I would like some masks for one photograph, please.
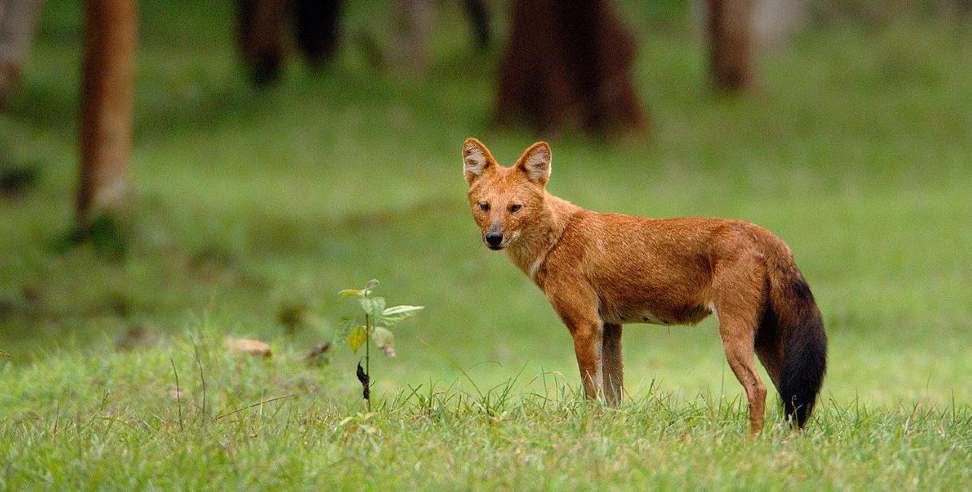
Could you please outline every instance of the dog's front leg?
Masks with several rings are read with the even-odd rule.
[[[595,292],[582,281],[575,279],[558,279],[560,282],[548,282],[545,291],[554,308],[567,327],[573,339],[575,352],[586,398],[595,399],[604,394],[603,383],[603,359],[602,355],[603,331],[603,323],[597,310],[598,302]]]
[[[589,399],[593,400],[604,394],[604,390],[602,386],[603,380],[602,340],[603,334],[603,326],[600,320],[583,320],[568,325],[573,338],[576,358],[584,387],[585,396]]]

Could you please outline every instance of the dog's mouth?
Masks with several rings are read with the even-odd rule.
[[[486,244],[487,248],[491,249],[489,250],[497,251],[501,250],[505,248],[505,245],[502,244],[494,246],[495,245]]]

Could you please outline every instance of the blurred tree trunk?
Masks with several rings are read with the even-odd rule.
[[[128,164],[132,145],[133,85],[137,22],[134,0],[86,0],[84,20],[83,84],[81,94],[81,126],[80,130],[81,164],[77,209],[78,223],[84,228],[98,213],[120,208],[128,192]]]
[[[297,47],[311,66],[319,68],[328,62],[335,54],[340,34],[339,23],[344,0],[238,0],[238,46],[253,81],[259,86],[275,82],[279,77],[287,56],[291,14]]]
[[[335,54],[340,33],[339,22],[343,2],[339,0],[295,0],[294,12],[296,27],[296,37],[298,46],[309,63],[315,67],[320,67],[329,61]]]
[[[241,53],[255,83],[261,86],[278,80],[285,56],[284,38],[288,8],[288,0],[238,0],[238,41]]]
[[[710,64],[713,84],[719,90],[727,92],[740,92],[750,89],[753,83],[752,50],[752,22],[753,0],[708,0],[707,4]]]
[[[491,39],[490,18],[489,10],[483,0],[466,0],[464,3],[467,16],[474,33],[477,47],[482,50],[488,48]]]
[[[582,2],[559,2],[555,0],[517,0],[513,3],[511,35],[501,66],[497,107],[497,116],[501,124],[521,119],[540,132],[555,132],[569,121],[576,120],[587,131],[600,134],[627,129],[646,129],[648,120],[630,78],[635,52],[634,40],[622,23],[610,0],[593,0]]]
[[[6,100],[10,95],[19,80],[23,64],[26,60],[43,4],[43,0],[0,0],[0,109],[2,109]]]
[[[424,74],[429,64],[428,39],[431,31],[434,15],[432,0],[396,0],[394,4],[396,24],[396,35],[395,44],[392,48],[392,61],[399,70],[414,75]]]

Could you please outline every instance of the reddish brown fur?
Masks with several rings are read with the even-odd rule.
[[[127,173],[132,144],[133,84],[137,35],[137,15],[134,2],[123,0],[99,1],[86,1],[84,35],[83,83],[81,93],[81,123],[80,128],[81,168],[77,208],[78,221],[84,226],[101,211],[121,208],[128,193]]]
[[[593,399],[602,394],[610,405],[618,404],[622,394],[621,325],[625,323],[695,324],[716,310],[728,363],[746,391],[750,406],[750,426],[753,433],[762,429],[766,389],[754,366],[755,334],[768,303],[770,276],[781,270],[797,271],[787,245],[765,229],[744,221],[701,218],[657,219],[589,211],[549,194],[544,188],[550,172],[551,155],[549,146],[541,141],[527,149],[513,167],[500,167],[483,143],[471,138],[463,144],[464,172],[469,185],[468,196],[473,215],[483,234],[499,231],[504,235],[502,245],[512,262],[540,287],[572,335],[586,396]],[[783,347],[777,343],[759,354],[775,383],[778,379]],[[522,206],[512,213],[510,205]],[[480,204],[489,204],[486,212]]]

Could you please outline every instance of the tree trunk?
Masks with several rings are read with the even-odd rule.
[[[287,24],[288,0],[238,0],[238,20],[239,24],[238,41],[244,62],[250,70],[253,81],[259,85],[270,84],[278,79],[285,57],[285,35]]]
[[[133,84],[137,21],[134,0],[86,0],[85,5],[84,34],[83,81],[81,96],[81,126],[80,130],[81,166],[77,210],[79,224],[84,228],[99,213],[120,208],[128,192],[128,166],[132,146]]]
[[[464,4],[466,13],[471,27],[474,33],[477,47],[481,50],[486,50],[489,46],[491,37],[490,18],[490,13],[484,0],[465,0]]]
[[[497,105],[497,117],[502,124],[521,120],[541,132],[555,132],[568,122],[576,122],[589,132],[602,134],[618,130],[647,128],[647,119],[631,79],[631,68],[634,60],[635,46],[632,37],[623,25],[610,0],[591,0],[583,2],[559,2],[555,0],[516,0],[513,5],[511,34],[501,67]]]
[[[736,93],[748,90],[753,85],[752,48],[752,24],[753,0],[708,0],[708,18],[709,48],[712,82],[716,89],[727,92]]]
[[[343,2],[339,0],[295,0],[294,9],[297,44],[309,64],[315,67],[320,67],[329,61],[333,56],[336,50],[340,32],[339,23]]]
[[[429,63],[428,40],[432,25],[434,14],[433,9],[434,5],[431,0],[396,0],[394,6],[394,16],[396,20],[396,29],[395,44],[392,48],[392,59],[395,66],[398,70],[413,75],[421,75],[425,73]]]
[[[26,59],[32,40],[43,4],[43,0],[1,0],[0,5],[0,110],[19,80],[23,64]]]

